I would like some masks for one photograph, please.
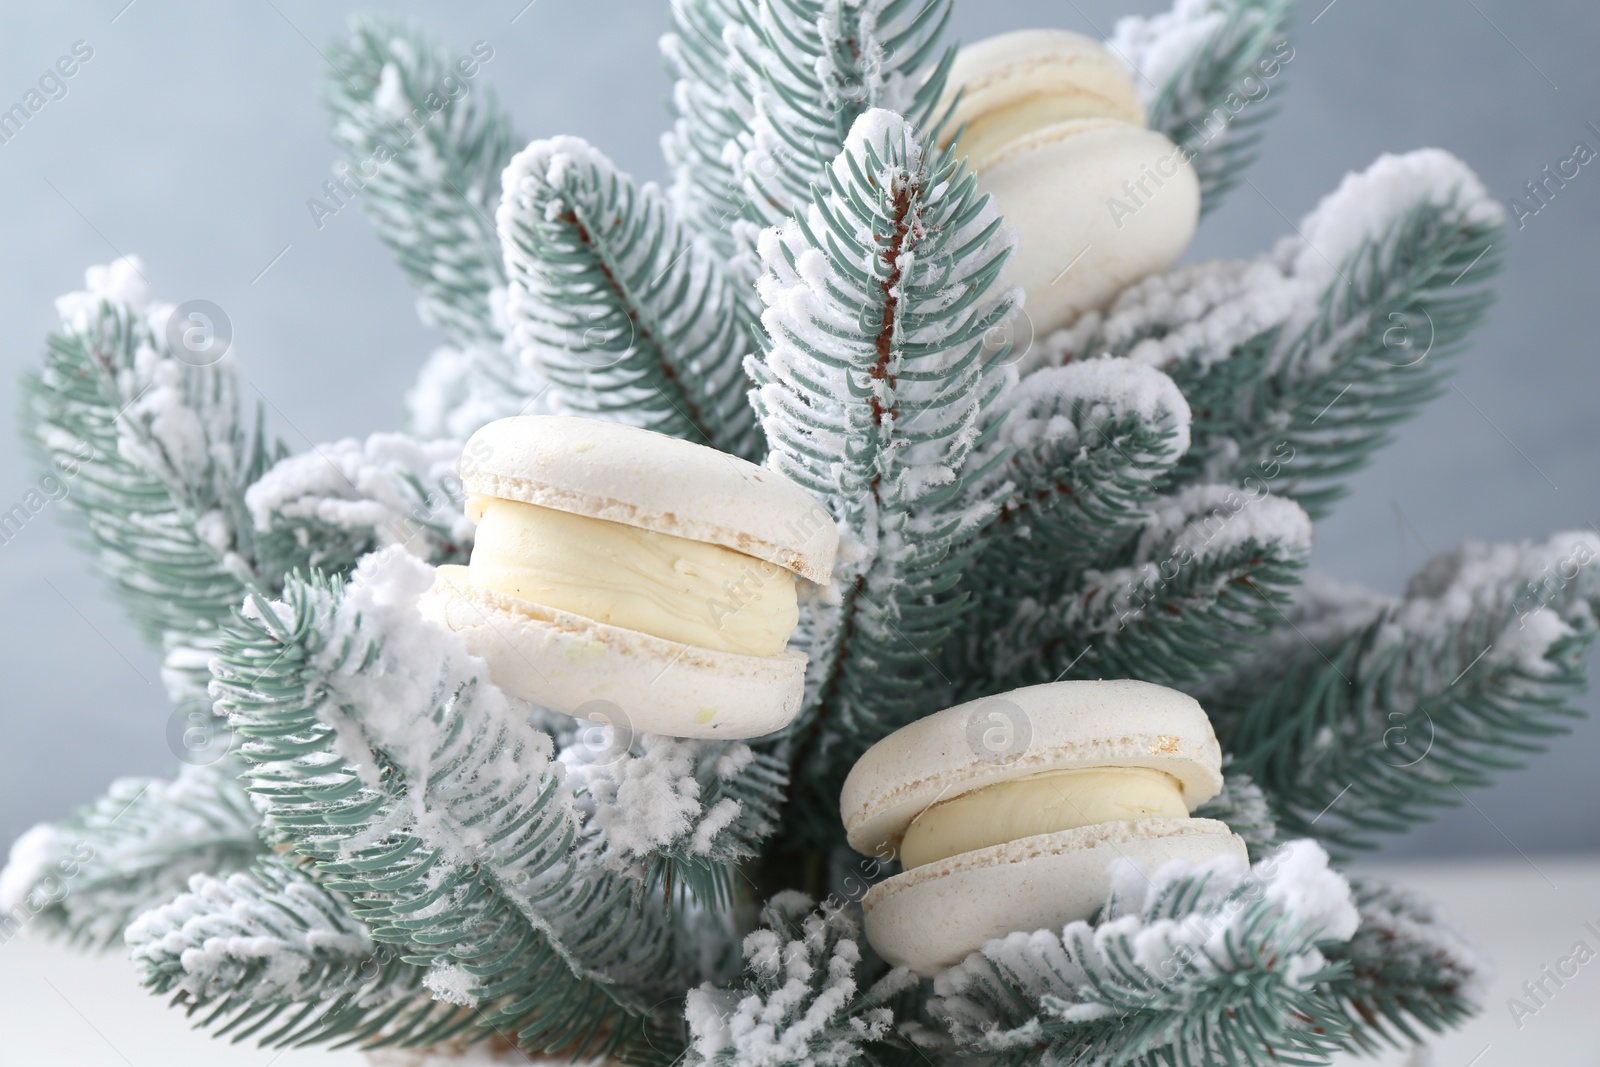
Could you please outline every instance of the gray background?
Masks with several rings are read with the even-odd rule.
[[[10,106],[78,39],[96,50],[60,100],[49,103],[0,153],[4,238],[0,251],[0,512],[22,498],[36,477],[15,441],[16,377],[37,362],[57,294],[80,286],[84,266],[138,251],[162,299],[210,298],[232,316],[236,352],[276,431],[294,446],[396,426],[413,373],[437,339],[417,324],[408,287],[357,211],[342,211],[318,232],[305,205],[327,176],[332,155],[317,87],[329,71],[321,54],[351,10],[378,7],[410,13],[457,48],[483,38],[496,50],[483,76],[512,108],[526,137],[579,133],[641,178],[659,178],[666,81],[654,45],[665,24],[664,3],[548,0],[443,5],[262,0],[224,5],[145,0],[35,6],[8,0],[0,52],[0,106]],[[1436,144],[1463,156],[1502,200],[1570,152],[1589,119],[1600,123],[1600,10],[1586,0],[1411,0],[1403,5],[1372,0],[1314,0],[1302,9],[1264,157],[1202,229],[1190,257],[1247,256],[1273,242],[1349,169],[1365,167],[1378,153]],[[1600,384],[1593,344],[1600,164],[1589,166],[1523,230],[1508,233],[1501,300],[1446,393],[1354,485],[1354,494],[1317,532],[1316,565],[1392,592],[1427,556],[1463,539],[1531,538],[1598,519],[1594,407]],[[9,613],[0,633],[0,841],[91,798],[115,775],[168,771],[167,702],[157,679],[157,656],[139,641],[67,538],[55,503],[0,549],[0,587]],[[1590,719],[1551,753],[1391,848],[1392,852],[1594,851],[1600,844],[1600,726]],[[1006,29],[1054,24],[1103,37],[1119,14],[1153,12],[1160,4],[967,2],[956,14],[956,35],[969,40]]]

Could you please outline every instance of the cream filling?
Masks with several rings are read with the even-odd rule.
[[[982,788],[930,806],[911,822],[902,842],[899,859],[906,870],[955,855],[1032,836],[1064,831],[1098,823],[1155,817],[1188,818],[1179,781],[1158,770],[1133,767],[1099,767],[1043,773]]]
[[[618,523],[494,497],[474,497],[468,500],[468,516],[479,521],[468,571],[473,584],[608,624],[707,649],[769,657],[783,651],[799,617],[794,575],[782,567],[729,549]]]
[[[1085,118],[1123,118],[1115,104],[1106,98],[1084,91],[1067,94],[1040,93],[973,117],[968,122],[957,146],[958,152],[967,156],[974,168],[979,170],[1009,144],[1041,129],[1067,121]]]

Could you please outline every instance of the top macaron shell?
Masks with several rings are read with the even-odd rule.
[[[879,741],[862,756],[847,777],[841,795],[841,813],[851,847],[867,855],[896,850],[910,823],[933,804],[988,786],[1049,772],[1107,766],[1153,768],[1176,778],[1189,811],[1222,791],[1221,752],[1205,710],[1192,697],[1154,684],[1128,680],[1061,682],[1028,687],[962,704],[920,719]]]
[[[1083,35],[1059,29],[1030,29],[1001,34],[961,47],[952,65],[938,115],[954,101],[956,107],[945,126],[945,136],[977,118],[1046,97],[1081,113],[1075,117],[1108,117],[1143,127],[1147,116],[1129,70],[1099,42]]]
[[[475,432],[465,446],[459,469],[466,493],[518,501],[725,547],[785,568],[821,585],[830,581],[838,544],[837,527],[825,508],[802,489],[773,471],[720,451],[644,429],[590,419],[561,416],[518,416],[494,421]]]

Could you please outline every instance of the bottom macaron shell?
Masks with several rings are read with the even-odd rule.
[[[705,649],[606,624],[471,585],[466,566],[439,566],[433,586],[419,605],[425,617],[462,635],[470,651],[487,661],[492,681],[508,693],[550,709],[639,731],[686,738],[750,738],[772,733],[791,722],[801,706],[807,657],[793,650],[764,658]]]
[[[1035,337],[1042,338],[1088,310],[1099,308],[1133,282],[1170,267],[1182,256],[1196,229],[1200,201],[1198,179],[1183,153],[1159,133],[1122,123],[1080,120],[1048,129],[1008,149],[979,169],[979,188],[993,196],[997,210],[1019,226],[1018,244],[1006,266],[1005,279],[1025,288],[1025,311]],[[1061,130],[1079,131],[1054,139],[1049,134]]]
[[[870,888],[863,901],[866,935],[873,948],[887,961],[927,977],[956,964],[987,941],[1018,931],[1058,930],[1071,921],[1088,919],[1105,900],[1110,887],[1109,865],[1124,857],[1151,871],[1174,858],[1199,864],[1229,854],[1248,864],[1244,843],[1222,821],[1163,818],[1102,823],[1061,832],[1030,837],[962,854],[901,873]]]

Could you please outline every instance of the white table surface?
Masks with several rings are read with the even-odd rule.
[[[1545,967],[1568,955],[1580,939],[1600,952],[1600,941],[1583,928],[1588,921],[1600,928],[1600,859],[1537,858],[1383,866],[1371,870],[1413,887],[1439,902],[1476,937],[1497,965],[1486,1011],[1462,1029],[1440,1039],[1418,1063],[1442,1067],[1600,1067],[1600,957],[1588,962],[1533,1015],[1515,1022],[1506,1002]],[[88,956],[24,935],[0,947],[0,1063],[12,1067],[366,1067],[361,1054],[310,1049],[276,1051],[219,1042],[189,1028],[184,1016],[136,987],[129,962],[119,954]],[[1410,1060],[1399,1054],[1361,1062],[1395,1067]]]

